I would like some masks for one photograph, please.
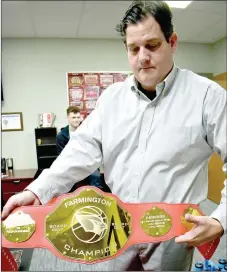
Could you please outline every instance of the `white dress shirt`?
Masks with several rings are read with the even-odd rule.
[[[207,198],[208,184],[208,162],[211,155],[215,150],[226,162],[227,155],[226,118],[226,91],[216,83],[204,77],[198,75],[188,70],[182,70],[175,66],[163,82],[157,85],[156,89],[157,97],[151,102],[138,88],[134,76],[129,77],[125,82],[116,83],[107,88],[100,97],[94,111],[90,114],[76,131],[60,155],[49,169],[43,171],[41,175],[26,188],[35,193],[43,204],[47,203],[51,198],[69,191],[74,184],[94,172],[100,165],[103,160],[105,180],[113,194],[117,195],[122,201],[134,203],[145,202],[191,203],[198,204]],[[226,186],[222,192],[221,203],[211,216],[219,220],[226,232]]]

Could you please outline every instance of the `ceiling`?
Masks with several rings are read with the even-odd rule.
[[[31,1],[12,1],[6,0],[2,2],[2,38],[96,38],[119,38],[115,32],[114,28],[124,14],[131,2],[132,1]],[[217,41],[227,36],[226,15],[227,6],[226,1],[193,1],[189,7],[183,10],[179,9],[172,9],[173,13],[175,29],[178,34],[180,41],[185,42],[212,43]]]

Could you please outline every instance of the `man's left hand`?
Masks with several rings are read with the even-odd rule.
[[[194,223],[194,227],[189,231],[185,233],[185,234],[175,238],[175,242],[178,244],[187,243],[187,248],[200,246],[201,245],[207,242],[209,242],[221,236],[224,232],[224,231],[219,221],[216,220],[208,216],[194,216],[190,214],[186,214],[185,217],[186,221],[191,222],[189,223]]]

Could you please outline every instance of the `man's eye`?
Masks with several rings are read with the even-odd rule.
[[[133,53],[138,52],[139,48],[137,47],[132,47],[134,48],[129,48],[130,53],[131,52],[135,52]]]
[[[159,46],[159,44],[150,44],[146,45],[146,47],[147,49],[152,51],[156,50]]]

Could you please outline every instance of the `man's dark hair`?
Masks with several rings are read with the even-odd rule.
[[[116,25],[116,30],[120,35],[122,38],[124,43],[126,44],[126,30],[128,25],[131,24],[135,24],[140,21],[141,21],[145,18],[147,18],[150,14],[159,24],[161,29],[164,35],[167,42],[169,42],[169,39],[173,33],[174,29],[172,19],[172,13],[168,5],[168,4],[163,1],[147,1],[143,0],[145,1],[133,1],[133,2],[129,7],[120,23]]]
[[[66,113],[67,111],[67,115],[69,115],[71,112],[75,114],[78,113],[80,113],[80,109],[78,107],[74,106],[70,106],[68,107]]]

